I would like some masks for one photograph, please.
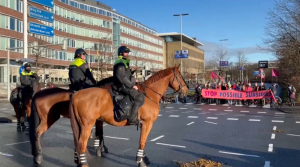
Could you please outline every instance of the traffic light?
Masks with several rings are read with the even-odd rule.
[[[151,75],[151,74],[150,70],[146,70],[146,76]]]
[[[49,74],[46,74],[45,77],[45,79],[48,79],[49,78]]]

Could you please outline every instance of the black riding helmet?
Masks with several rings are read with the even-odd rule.
[[[80,48],[76,50],[74,56],[74,58],[79,58],[81,54],[85,54],[86,56],[86,53],[84,49]]]
[[[123,57],[123,53],[129,53],[130,51],[130,49],[126,46],[122,46],[120,47],[119,47],[118,51],[118,55],[122,55]]]
[[[30,67],[31,69],[31,64],[30,63],[26,63],[24,66],[24,68]]]

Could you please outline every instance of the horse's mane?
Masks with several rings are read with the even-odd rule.
[[[113,83],[113,77],[107,77],[109,78],[105,78],[97,82],[97,87],[101,87],[109,85],[112,85]]]
[[[178,68],[176,67],[172,67],[165,69],[157,72],[157,73],[154,74],[145,81],[143,82],[148,85],[153,83],[156,82],[162,78],[167,76],[171,74],[175,68]]]

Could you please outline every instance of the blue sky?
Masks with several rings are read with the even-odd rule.
[[[224,43],[224,44],[228,52],[228,61],[237,61],[237,54],[240,50],[244,53],[250,62],[257,62],[260,60],[275,60],[275,57],[271,54],[257,49],[257,45],[263,46],[262,38],[263,38],[265,34],[264,29],[267,22],[268,11],[273,8],[274,0],[100,0],[101,2],[110,6],[118,12],[143,24],[155,30],[159,33],[172,32],[180,32],[180,17],[174,17],[172,14],[189,13],[189,16],[183,16],[183,33],[191,37],[195,37],[205,46],[199,47],[205,51],[205,58],[209,59],[215,50],[222,47],[222,43],[219,39],[230,39]]]

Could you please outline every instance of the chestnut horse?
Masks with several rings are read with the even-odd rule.
[[[119,122],[115,121],[114,117],[112,97],[109,90],[100,88],[90,88],[88,89],[80,90],[73,95],[70,103],[70,118],[75,144],[75,156],[77,153],[80,163],[77,162],[78,166],[84,167],[88,167],[87,157],[86,154],[88,154],[87,147],[87,143],[89,136],[89,134],[95,122],[99,119],[111,125],[120,127],[128,125],[126,120]],[[186,94],[188,92],[188,88],[181,74],[178,70],[179,66],[159,71],[144,82],[137,85],[140,91],[145,94],[145,103],[139,108],[138,118],[142,121],[139,147],[136,158],[139,167],[144,167],[151,162],[149,160],[145,155],[144,151],[148,135],[154,122],[158,118],[159,110],[159,102],[169,86],[175,90]]]
[[[31,113],[32,94],[33,93],[32,90],[28,87],[23,88],[23,89],[22,93],[21,91],[22,99],[19,99],[19,89],[21,89],[20,87],[16,87],[16,88],[12,90],[10,99],[10,103],[11,103],[14,109],[16,115],[17,121],[17,131],[21,131],[21,130],[25,131],[26,129],[28,132],[29,128],[28,125],[25,124],[25,116],[27,116],[27,122],[29,122],[29,120]],[[40,88],[38,83],[36,89],[36,92],[39,92]],[[21,103],[23,105],[20,105],[20,101]]]
[[[41,135],[45,132],[62,116],[69,119],[69,102],[72,91],[67,89],[59,88],[48,88],[41,91],[37,93],[32,101],[32,105],[31,107],[32,113],[30,119],[30,127],[29,134],[32,152],[31,152],[34,157],[33,159],[34,163],[38,164],[42,164],[42,150],[40,140]],[[94,146],[97,151],[97,156],[101,156],[101,152],[108,152],[106,147],[104,146],[103,135],[103,121],[97,121],[96,124]],[[112,77],[106,78],[98,82],[96,86],[106,88],[104,87],[109,87],[112,83]],[[101,142],[101,146],[99,145]]]

